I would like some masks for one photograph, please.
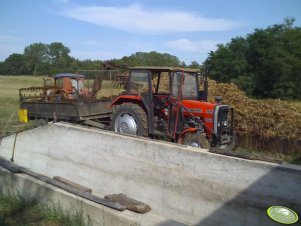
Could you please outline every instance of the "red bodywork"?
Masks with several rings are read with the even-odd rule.
[[[140,96],[126,95],[122,95],[118,97],[111,103],[111,106],[116,105],[118,105],[122,103],[132,101],[130,100],[135,101],[142,101],[142,97]]]
[[[214,119],[214,112],[215,106],[218,104],[208,102],[193,100],[182,100],[182,105],[190,112],[184,111],[184,116],[189,116],[191,112],[194,116],[200,117],[202,118],[204,123],[207,128],[206,130],[209,137],[211,137],[213,129]]]
[[[211,137],[213,132],[214,116],[214,112],[215,106],[218,104],[203,101],[193,100],[183,100],[181,101],[183,108],[184,106],[184,117],[188,117],[192,114],[195,116],[202,118],[206,128],[207,134],[209,138]],[[116,105],[120,105],[121,103],[128,102],[134,102],[139,101],[141,104],[142,98],[142,96],[124,95],[122,95],[118,97],[112,102],[111,106]],[[179,137],[182,137],[185,133],[190,132],[194,132],[198,129],[194,128],[188,128],[190,129],[185,129],[180,135]],[[161,100],[168,97],[167,95],[157,95],[157,97]],[[167,100],[164,105],[167,107],[169,106],[169,102]],[[168,116],[165,118],[168,119]],[[164,111],[164,109],[161,110]]]

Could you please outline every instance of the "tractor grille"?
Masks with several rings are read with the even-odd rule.
[[[230,128],[228,115],[229,113],[229,106],[227,105],[219,105],[215,107],[214,122],[214,132],[218,139],[221,144],[230,142]]]

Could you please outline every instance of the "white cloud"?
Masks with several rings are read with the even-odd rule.
[[[205,40],[193,41],[186,39],[182,38],[184,39],[173,40],[166,43],[167,45],[168,46],[175,49],[188,52],[208,52],[212,50],[213,51],[217,48],[217,44],[221,43],[221,41],[211,40]]]
[[[80,6],[68,8],[64,12],[65,15],[71,18],[102,26],[135,33],[150,34],[159,34],[177,32],[215,31],[223,31],[233,29],[241,25],[239,22],[225,19],[216,19],[208,18],[192,13],[182,11],[164,10],[147,10],[138,5],[134,5],[126,7],[115,7],[93,6]]]

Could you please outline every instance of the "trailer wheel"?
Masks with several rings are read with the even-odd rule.
[[[147,137],[148,135],[148,129],[147,116],[143,108],[136,104],[130,103],[122,103],[113,114],[111,124],[111,130],[120,133],[135,135]]]
[[[189,132],[184,135],[183,143],[182,144],[189,146],[200,148],[208,149],[210,148],[210,144],[208,140],[206,139],[205,134],[193,133],[189,133]]]

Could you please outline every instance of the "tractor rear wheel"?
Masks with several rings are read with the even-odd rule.
[[[206,139],[205,134],[193,133],[189,133],[189,132],[184,135],[183,144],[185,145],[199,148],[208,149],[210,148],[210,144],[208,140]]]
[[[145,112],[142,107],[136,104],[130,103],[122,103],[113,114],[111,124],[111,130],[118,133],[128,134],[142,136],[147,137],[148,135],[148,129],[147,116]]]

